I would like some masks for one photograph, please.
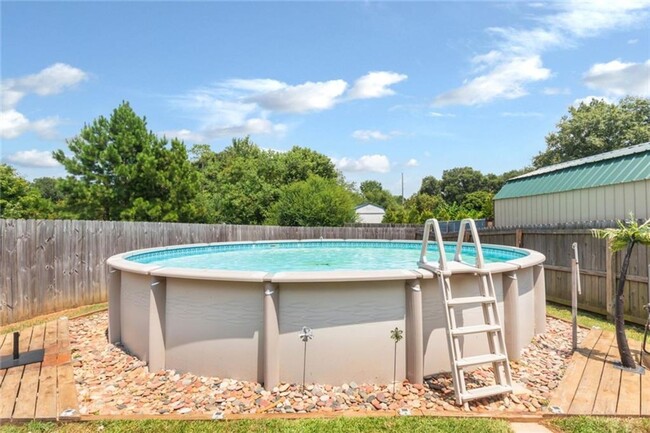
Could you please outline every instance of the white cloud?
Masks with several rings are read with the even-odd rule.
[[[242,124],[228,126],[207,128],[200,131],[193,131],[186,129],[162,131],[160,135],[177,138],[186,141],[197,143],[203,143],[211,141],[215,139],[226,137],[251,135],[272,134],[282,135],[286,132],[287,128],[285,124],[275,124],[266,119],[254,118],[245,120]]]
[[[488,73],[472,79],[466,84],[456,89],[444,93],[435,98],[434,104],[440,106],[455,104],[468,105],[474,105],[486,103],[498,98],[513,99],[523,96],[528,93],[524,86],[528,83],[547,79],[551,74],[550,70],[543,67],[539,55],[530,57],[516,57],[498,65]]]
[[[294,86],[290,86],[252,96],[249,100],[256,102],[264,109],[280,112],[295,113],[302,113],[312,111],[320,111],[332,108],[336,104],[337,100],[345,91],[347,84],[344,80],[332,80],[324,82],[308,82]]]
[[[503,117],[542,117],[543,115],[542,113],[536,112],[502,112],[501,115]]]
[[[29,75],[19,78],[11,78],[2,80],[2,105],[3,109],[9,109],[14,108],[19,101],[27,94],[32,93],[43,96],[57,94],[87,79],[88,77],[87,73],[79,69],[63,63],[57,63],[46,68],[35,74]]]
[[[563,49],[574,47],[580,39],[600,36],[603,32],[629,28],[647,20],[650,0],[590,1],[573,0],[566,2],[551,2],[546,4],[544,11],[534,18],[535,25],[529,28],[495,27],[486,29],[489,34],[497,38],[497,48],[473,58],[473,75],[480,74],[468,80],[460,87],[443,93],[434,99],[437,105],[455,104],[472,105],[490,102],[497,99],[514,99],[528,94],[526,88],[529,83],[549,79],[552,75],[550,70],[542,67],[541,53],[551,49]],[[512,83],[507,80],[514,77]]]
[[[19,151],[6,157],[6,161],[21,166],[27,167],[50,168],[59,166],[59,163],[52,157],[52,153],[47,151],[31,150]]]
[[[0,138],[9,139],[15,138],[28,131],[35,131],[40,138],[49,139],[56,137],[55,127],[59,124],[59,119],[55,117],[49,117],[32,121],[23,114],[15,109],[18,104],[27,94],[36,94],[42,96],[46,96],[60,93],[87,79],[87,73],[77,68],[61,63],[57,63],[34,74],[18,78],[3,79],[0,85],[1,104],[0,119]]]
[[[29,120],[22,114],[13,109],[11,109],[0,112],[0,138],[9,139],[17,137],[27,130],[29,127]]]
[[[358,140],[366,141],[373,140],[387,140],[391,138],[391,136],[380,131],[376,130],[356,130],[352,133],[352,137]]]
[[[637,39],[631,39],[626,42],[631,45],[636,44],[637,44],[639,40]]]
[[[645,97],[650,96],[650,59],[644,63],[624,63],[616,60],[606,63],[601,63],[593,65],[583,77],[584,82],[588,87],[604,91],[609,94],[617,96],[632,95]]]
[[[347,96],[351,99],[363,99],[378,98],[395,94],[395,92],[388,87],[407,79],[407,75],[386,71],[375,71],[365,75],[356,80],[353,87],[349,91]]]
[[[384,141],[391,139],[399,135],[402,135],[402,133],[398,131],[393,131],[386,133],[382,132],[378,130],[356,130],[352,133],[352,137],[358,140],[365,141],[375,140]]]
[[[219,82],[212,86],[195,89],[186,94],[175,97],[170,100],[172,106],[186,112],[199,123],[196,128],[186,128],[160,133],[190,141],[203,142],[230,135],[265,134],[284,134],[288,129],[285,124],[273,122],[272,117],[279,113],[287,113],[300,114],[331,109],[338,104],[350,99],[387,96],[393,93],[389,86],[406,78],[405,75],[381,71],[370,73],[358,79],[355,85],[355,97],[346,98],[347,82],[341,79],[317,82],[308,81],[300,84],[292,85],[277,80],[266,78],[244,79],[235,78]],[[382,139],[378,134],[367,138]]]
[[[357,159],[353,159],[345,157],[337,160],[333,159],[334,162],[338,169],[348,172],[369,172],[386,173],[390,171],[390,163],[387,156],[378,154],[371,155],[364,155]]]
[[[58,118],[53,117],[41,119],[35,121],[31,121],[22,114],[14,109],[8,109],[10,110],[0,111],[0,138],[7,139],[12,139],[17,137],[28,131],[33,131],[40,137],[44,139],[51,139],[55,138],[57,134],[55,129],[59,122]]]
[[[610,104],[614,101],[607,97],[603,96],[588,96],[583,98],[579,98],[573,101],[572,106],[577,107],[582,103],[586,104],[586,105],[590,104],[593,100],[600,100]]]
[[[543,90],[543,94],[548,95],[569,95],[571,92],[569,88],[546,87],[545,87]]]
[[[417,160],[418,159],[410,158],[405,164],[406,167],[417,167],[419,164]]]
[[[429,116],[436,118],[445,117],[456,117],[456,115],[455,114],[436,112],[434,111],[429,113]]]

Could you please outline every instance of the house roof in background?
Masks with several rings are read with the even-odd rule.
[[[385,209],[381,207],[371,203],[364,203],[355,207],[355,211],[359,211],[359,210],[364,208],[368,208],[368,210],[372,210],[370,209],[376,210],[381,212],[385,212]]]
[[[561,192],[637,181],[650,179],[650,142],[621,149],[542,168],[518,177],[509,180],[495,196],[495,200]]]

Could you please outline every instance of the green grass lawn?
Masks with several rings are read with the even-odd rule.
[[[40,316],[24,321],[0,327],[0,335],[17,331],[30,327],[59,319],[61,317],[67,317],[71,319],[98,311],[104,310],[108,308],[108,303],[99,303],[66,310],[50,314]]]
[[[466,418],[405,417],[362,417],[356,418],[281,420],[198,421],[175,421],[153,420],[67,423],[63,424],[34,422],[22,425],[10,425],[0,426],[0,432],[7,433],[131,433],[199,433],[203,432],[226,433],[344,433],[390,432],[402,433],[511,433],[507,421],[497,420]],[[640,418],[566,417],[548,420],[544,423],[555,431],[569,433],[650,433],[650,418]]]
[[[590,417],[568,417],[564,418],[557,418],[547,423],[566,433],[650,433],[650,418],[632,418],[628,419],[618,418]]]
[[[359,418],[310,419],[298,420],[258,420],[226,421],[119,421],[58,424],[52,423],[32,423],[19,426],[5,426],[0,428],[3,433],[47,433],[51,432],[74,433],[128,433],[132,432],[153,433],[197,433],[202,432],[227,433],[318,433],[322,432],[333,433],[364,433],[369,432],[420,433],[507,433],[511,431],[507,422],[496,420],[464,418],[460,419],[448,418],[416,417],[365,417]]]
[[[604,316],[597,314],[583,311],[579,311],[577,320],[579,325],[589,328],[594,327],[598,327],[606,331],[615,332],[614,324],[608,321]],[[548,302],[546,310],[548,316],[570,321],[572,320],[571,308],[563,305]],[[643,327],[638,325],[626,322],[626,334],[628,338],[639,341],[643,341]]]

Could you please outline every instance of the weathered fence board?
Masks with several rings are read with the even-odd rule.
[[[360,225],[341,227],[295,227],[187,224],[177,223],[47,220],[0,220],[0,287],[0,323],[5,324],[64,309],[106,300],[106,259],[115,254],[136,249],[179,244],[233,241],[301,239],[421,239],[423,226],[407,225]],[[570,277],[571,243],[578,242],[580,256],[582,292],[579,298],[579,308],[605,314],[612,312],[608,305],[608,275],[612,275],[612,283],[615,287],[622,258],[620,252],[610,259],[605,240],[593,238],[589,229],[571,226],[549,228],[491,229],[481,230],[482,243],[518,246],[539,251],[546,256],[547,299],[570,305]],[[626,319],[645,324],[646,315],[642,308],[648,301],[648,247],[637,246],[632,257],[626,291]],[[456,241],[456,233],[446,233],[443,238]]]

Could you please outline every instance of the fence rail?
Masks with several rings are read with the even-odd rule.
[[[58,220],[0,220],[0,324],[6,324],[73,307],[105,301],[107,297],[105,260],[115,254],[136,249],[179,244],[255,240],[316,239],[422,239],[422,226],[374,225],[305,228],[295,227],[129,222]],[[570,272],[571,244],[576,241],[580,247],[581,280],[583,291],[579,299],[580,308],[601,313],[610,313],[617,273],[622,261],[621,253],[611,256],[607,250],[606,241],[593,238],[589,230],[584,228],[529,228],[525,229],[481,229],[481,242],[522,247],[539,251],[546,255],[546,273],[547,299],[566,304],[570,303]],[[628,320],[644,324],[647,317],[641,306],[648,303],[648,247],[637,246],[632,257],[626,290],[625,313]],[[448,240],[455,239],[455,234],[442,235]]]

